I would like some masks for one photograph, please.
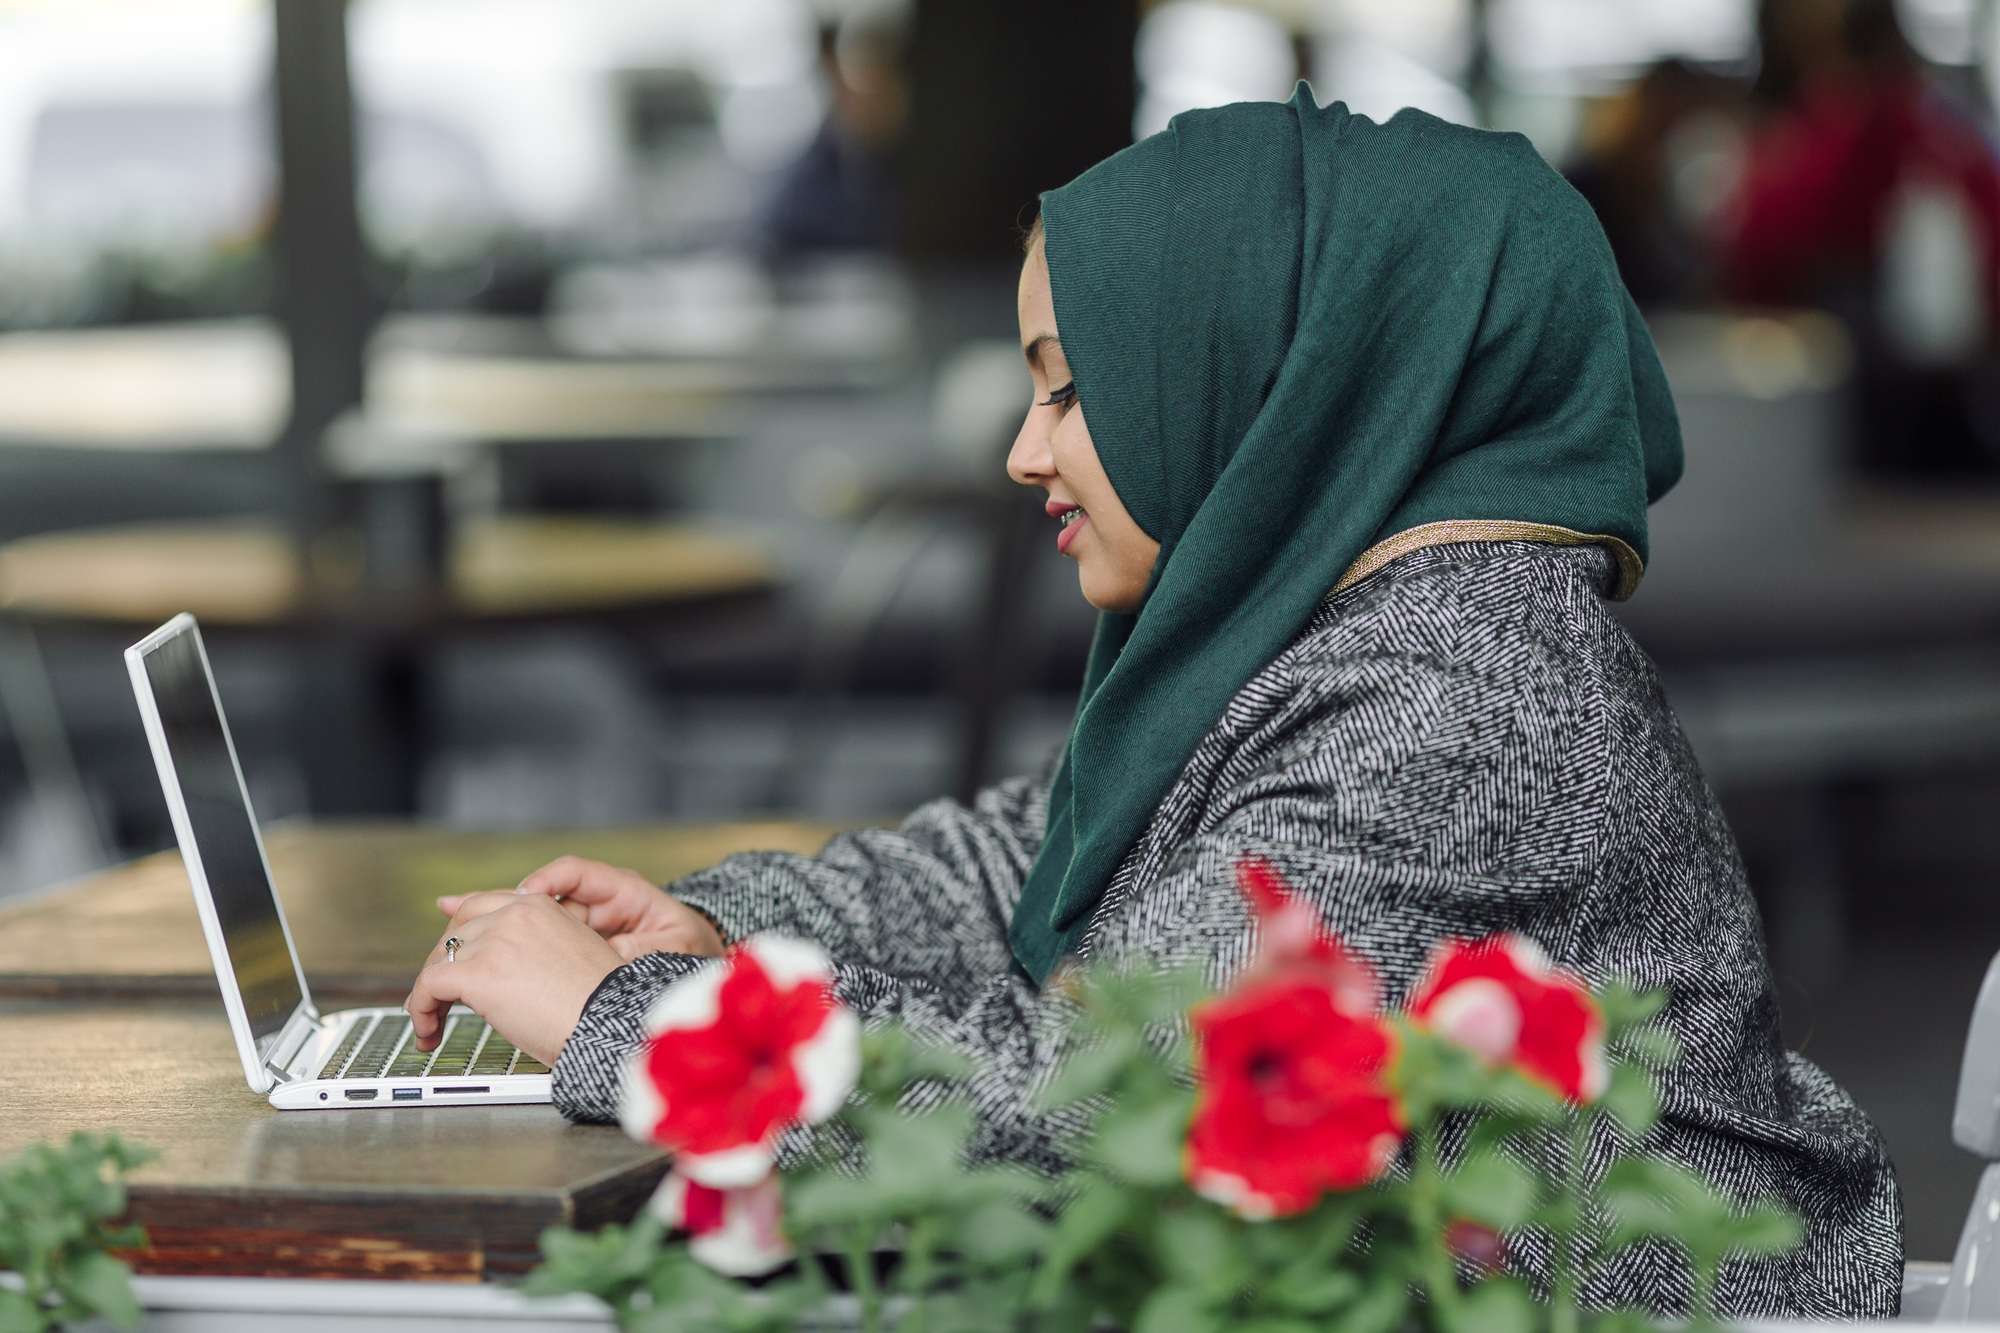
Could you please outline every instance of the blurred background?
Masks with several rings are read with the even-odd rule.
[[[1287,97],[1297,80],[1378,119],[1405,107],[1526,136],[1594,205],[1660,346],[1685,421],[1688,479],[1654,513],[1653,568],[1623,615],[1653,655],[1743,844],[1779,971],[1787,1037],[1846,1083],[1887,1132],[1906,1189],[1911,1257],[1948,1258],[1978,1165],[1949,1145],[1949,1107],[1967,1013],[2000,932],[2000,174],[1993,146],[2000,38],[1993,0],[729,0],[0,0],[0,896],[25,895],[173,839],[116,650],[178,609],[200,614],[258,810],[265,819],[402,817],[472,828],[585,826],[771,814],[869,821],[1045,763],[1067,729],[1092,620],[1036,506],[1000,473],[1029,389],[1013,339],[1013,276],[1035,196],[1189,107]]]

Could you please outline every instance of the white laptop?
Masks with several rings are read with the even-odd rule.
[[[515,1048],[468,1010],[455,1006],[441,1044],[428,1054],[412,1045],[409,1016],[397,1008],[352,1009],[321,1015],[312,1002],[274,882],[196,621],[183,613],[125,651],[126,660],[248,1083],[281,1110],[545,1102],[550,1101],[550,1070]]]

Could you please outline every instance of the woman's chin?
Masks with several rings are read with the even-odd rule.
[[[1123,580],[1110,580],[1093,576],[1093,571],[1086,567],[1079,567],[1079,587],[1086,602],[1099,611],[1117,614],[1128,614],[1136,611],[1143,596],[1143,590],[1135,591],[1126,585]]]

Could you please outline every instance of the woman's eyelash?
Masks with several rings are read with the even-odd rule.
[[[1077,394],[1074,381],[1052,391],[1050,398],[1037,405],[1047,406],[1054,405],[1065,409],[1076,400]]]

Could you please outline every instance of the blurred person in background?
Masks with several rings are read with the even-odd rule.
[[[1596,108],[1585,129],[1582,151],[1564,174],[1591,205],[1604,229],[1628,291],[1642,308],[1693,304],[1708,297],[1713,285],[1711,231],[1716,209],[1735,161],[1744,101],[1737,81],[1672,57],[1654,64],[1634,84]]]
[[[1978,126],[1931,85],[1898,26],[1894,0],[1764,0],[1758,19],[1764,60],[1753,93],[1761,115],[1722,234],[1725,296],[1748,304],[1821,306],[1847,321],[1860,351],[1857,379],[1858,461],[1868,470],[1908,474],[2000,473],[2000,380],[1993,357],[2000,305],[2000,167]]]
[[[837,24],[822,28],[821,60],[832,98],[829,111],[806,151],[783,173],[762,220],[762,245],[768,257],[776,259],[823,253],[890,250],[899,239],[900,203],[893,155],[906,117],[906,91],[902,65],[906,18],[899,5],[864,2]]]
[[[1746,1203],[1775,1195],[1805,1219],[1805,1241],[1790,1255],[1730,1266],[1717,1299],[1729,1314],[1843,1317],[1894,1313],[1902,1275],[1900,1195],[1880,1136],[1842,1089],[1783,1043],[1760,924],[1733,840],[1645,655],[1604,604],[1631,594],[1643,572],[1648,505],[1679,479],[1682,442],[1663,370],[1591,212],[1520,136],[1486,134],[1407,109],[1383,125],[1296,97],[1193,112],[1044,197],[1017,293],[1021,343],[1036,391],[1007,463],[1013,480],[1041,490],[1085,599],[1102,613],[1070,739],[1055,770],[923,806],[898,827],[841,834],[817,856],[741,854],[661,890],[634,872],[571,858],[537,871],[514,892],[445,899],[456,958],[436,949],[407,1000],[421,1048],[435,1046],[451,1002],[464,1001],[554,1071],[554,1102],[572,1119],[611,1120],[650,1006],[729,942],[767,931],[812,940],[832,955],[837,995],[868,1023],[893,1018],[974,1065],[975,1158],[1058,1164],[1076,1127],[1035,1099],[1061,1045],[1067,960],[1201,968],[1219,986],[1252,962],[1259,934],[1237,884],[1247,860],[1276,868],[1323,922],[1378,967],[1390,999],[1409,996],[1441,941],[1513,934],[1518,950],[1600,984],[1619,977],[1662,989],[1685,1060],[1662,1074],[1664,1117],[1646,1144]],[[1685,1277],[1643,1249],[1625,1252],[1592,1276],[1585,1301],[1679,1311]],[[1509,1240],[1512,1267],[1545,1272],[1548,1242],[1529,1233]]]

